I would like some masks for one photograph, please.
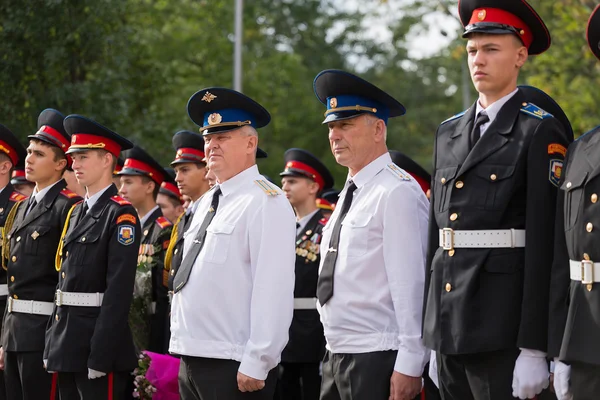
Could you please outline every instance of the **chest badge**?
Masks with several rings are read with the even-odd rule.
[[[34,240],[35,240],[41,235],[36,231],[35,231],[31,234],[31,238]]]

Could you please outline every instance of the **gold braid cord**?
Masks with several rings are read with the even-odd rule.
[[[4,227],[2,227],[2,268],[7,271],[7,262],[10,256],[10,240],[7,236],[8,232],[10,232],[13,226],[17,211],[20,205],[24,201],[19,201],[13,206],[11,210],[7,216]]]
[[[173,227],[170,239],[169,245],[165,254],[164,269],[170,273],[172,260],[175,244],[177,240],[178,236],[178,227],[180,223],[182,218],[185,214],[185,211],[177,220]]]
[[[55,258],[55,267],[57,271],[60,271],[62,264],[62,252],[64,243],[64,239],[68,230],[70,220],[72,213],[75,208],[81,202],[78,202],[72,206],[67,215],[61,235],[58,246],[57,252]]]

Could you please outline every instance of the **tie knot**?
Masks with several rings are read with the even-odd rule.
[[[490,121],[489,117],[485,111],[481,111],[478,115],[475,122],[475,125],[481,125]]]
[[[348,183],[347,192],[349,193],[353,193],[357,188],[356,184],[351,180],[349,180]]]

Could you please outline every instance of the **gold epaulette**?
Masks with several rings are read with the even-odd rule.
[[[280,195],[280,192],[278,188],[266,180],[255,180],[254,182],[269,196],[276,196]]]

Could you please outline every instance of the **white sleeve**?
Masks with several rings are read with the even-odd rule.
[[[405,375],[416,377],[421,376],[425,365],[429,357],[429,352],[422,343],[421,334],[425,273],[425,263],[427,243],[428,213],[429,204],[421,189],[413,182],[406,182],[392,190],[385,206],[383,222],[383,247],[385,267],[399,330],[399,347],[394,370]]]
[[[293,302],[295,259],[295,218],[292,208],[284,197],[267,199],[250,223],[249,235],[250,260],[252,271],[252,295],[250,309],[250,337],[246,345],[239,372],[256,379],[265,380],[269,371],[279,363],[282,352],[288,341],[288,333],[293,314]]]

